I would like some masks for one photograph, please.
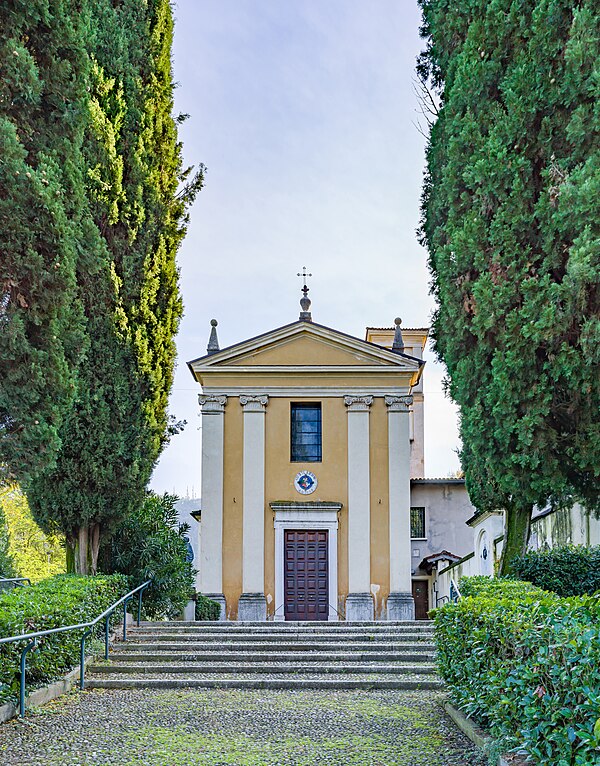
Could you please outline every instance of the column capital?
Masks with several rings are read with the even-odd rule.
[[[385,403],[388,409],[388,412],[408,412],[413,402],[413,396],[411,395],[404,396],[386,395],[385,397]]]
[[[356,396],[346,395],[344,398],[344,402],[349,412],[364,411],[369,411],[369,408],[372,404],[373,400],[373,396],[368,395],[362,396]]]
[[[198,397],[198,401],[202,409],[202,414],[219,414],[223,413],[227,402],[227,396],[218,394],[204,395],[200,394]]]
[[[243,408],[245,412],[265,412],[269,397],[266,395],[240,395],[239,398],[240,404]]]

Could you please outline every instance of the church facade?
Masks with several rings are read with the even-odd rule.
[[[187,364],[201,388],[202,446],[202,505],[200,529],[198,590],[222,604],[222,619],[255,620],[402,620],[415,618],[415,594],[432,605],[430,572],[421,567],[421,554],[437,553],[428,546],[424,528],[435,528],[435,499],[427,506],[413,506],[410,491],[423,494],[424,471],[422,357],[427,329],[402,330],[398,319],[395,328],[369,328],[364,340],[313,322],[305,287],[300,320],[220,350],[214,320],[207,354]],[[459,521],[462,525],[473,510],[468,501]]]

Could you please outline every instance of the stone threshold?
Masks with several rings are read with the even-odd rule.
[[[493,741],[489,734],[477,724],[469,718],[461,711],[447,701],[444,705],[444,710],[458,727],[474,744],[482,749]],[[526,766],[527,762],[525,756],[521,756],[516,754],[506,754],[499,757],[497,766]]]

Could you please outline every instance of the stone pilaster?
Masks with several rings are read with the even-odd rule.
[[[362,621],[374,619],[374,607],[372,595],[370,591],[370,456],[369,415],[373,396],[344,396],[348,417],[348,545],[349,593],[346,602],[346,621]]]
[[[387,602],[387,612],[388,620],[414,620],[414,600],[412,594],[411,569],[410,498],[410,445],[409,408],[413,401],[412,396],[391,396],[384,396],[388,412],[389,503],[389,548],[390,570],[390,592]]]
[[[201,488],[202,502],[201,533],[202,539],[200,561],[200,591],[221,605],[220,620],[226,619],[226,606],[222,584],[223,505],[224,445],[224,411],[227,401],[227,395],[200,395],[198,400],[201,406],[202,426],[202,471]]]
[[[265,523],[265,417],[268,400],[268,395],[240,395],[239,399],[243,410],[243,525],[242,594],[239,601],[238,612],[238,619],[244,621],[266,620],[266,601],[264,593],[264,545]]]

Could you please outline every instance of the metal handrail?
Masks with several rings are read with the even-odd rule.
[[[85,667],[85,641],[100,620],[105,619],[105,645],[104,658],[108,660],[109,640],[109,624],[110,618],[116,608],[123,604],[123,642],[127,639],[126,626],[127,606],[135,594],[138,593],[138,605],[137,624],[139,628],[141,617],[142,596],[145,589],[151,584],[152,580],[147,580],[112,604],[103,612],[92,621],[13,636],[0,639],[0,645],[20,641],[29,641],[21,652],[20,667],[20,689],[19,716],[23,719],[25,712],[25,686],[26,658],[28,653],[37,647],[38,638],[45,636],[75,630],[86,629],[81,639],[80,648],[80,674],[79,685],[80,689],[84,689],[85,683],[84,677]]]
[[[450,580],[450,600],[454,602],[458,602],[462,597],[458,586],[452,577]]]
[[[14,578],[0,578],[0,585],[7,583],[14,583],[15,587],[24,587],[24,582],[31,586],[31,582],[30,578],[24,577],[16,577]]]

